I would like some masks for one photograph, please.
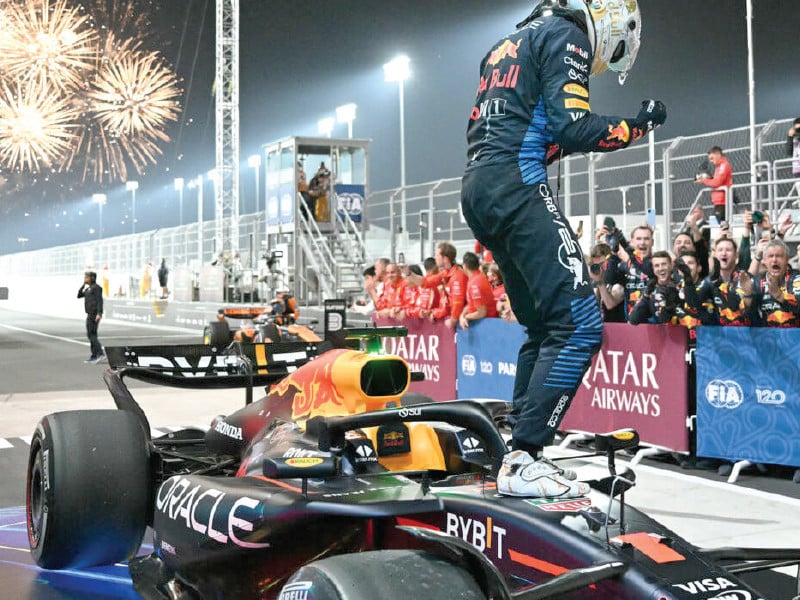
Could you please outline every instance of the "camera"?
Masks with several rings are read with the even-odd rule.
[[[695,179],[698,180],[709,178],[713,178],[715,170],[714,165],[710,163],[710,161],[706,159],[701,162],[698,166],[695,175]]]
[[[754,224],[758,224],[762,223],[764,219],[764,215],[763,212],[759,211],[754,211],[752,214],[752,220]]]
[[[589,269],[592,274],[596,275],[600,274],[602,269],[602,265],[598,263],[592,263],[589,265]]]
[[[610,217],[606,217],[604,220],[604,226],[609,233],[606,237],[606,242],[611,248],[612,252],[616,253],[618,249],[619,238],[618,233],[614,219]]]

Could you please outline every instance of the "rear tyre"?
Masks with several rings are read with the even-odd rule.
[[[150,501],[150,473],[148,445],[142,426],[133,413],[121,410],[85,410],[51,414],[41,420],[32,439],[27,478],[26,503],[28,537],[32,555],[39,566],[50,569],[110,564],[133,557],[140,546],[146,528]]]
[[[336,556],[313,562],[299,569],[283,587],[280,598],[302,597],[311,600],[405,600],[413,599],[438,600],[485,600],[486,596],[472,576],[463,568],[444,559],[422,551],[412,550],[383,550]]]

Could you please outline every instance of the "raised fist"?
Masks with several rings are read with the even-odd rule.
[[[642,107],[637,117],[637,121],[644,130],[651,131],[656,127],[662,125],[666,120],[667,115],[666,111],[666,107],[662,101],[650,99],[642,101]]]

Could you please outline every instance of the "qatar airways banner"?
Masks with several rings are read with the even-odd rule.
[[[401,325],[407,327],[408,333],[407,337],[384,338],[383,343],[387,352],[401,357],[407,361],[412,371],[423,372],[425,381],[411,383],[409,391],[429,396],[438,401],[452,400],[456,398],[456,374],[455,370],[456,354],[454,330],[445,326],[443,320],[432,322],[421,319],[407,319],[401,322],[392,319],[372,318],[376,326],[394,326]]]
[[[677,326],[647,325],[634,326],[624,323],[605,323],[603,344],[586,374],[572,403],[560,426],[561,430],[599,433],[630,427],[637,430],[643,443],[681,452],[688,451],[688,431],[685,424],[688,411],[688,390],[686,356],[688,344],[687,329]]]
[[[732,327],[702,327],[698,329],[697,360],[697,452],[699,456],[794,466],[800,466],[800,355],[797,350],[800,343],[800,329],[786,329]]]

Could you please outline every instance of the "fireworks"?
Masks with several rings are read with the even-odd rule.
[[[45,165],[58,171],[79,173],[84,181],[109,182],[126,180],[130,165],[139,173],[161,153],[159,143],[170,141],[164,129],[179,117],[181,92],[177,77],[160,54],[143,48],[147,21],[133,0],[83,0],[89,10],[77,0],[4,0],[0,14],[0,166],[19,172],[39,172]]]
[[[6,17],[6,33],[3,37],[0,48],[0,70],[5,78],[18,81],[37,80],[61,91],[67,91],[78,86],[88,70],[93,68],[97,35],[88,25],[87,17],[80,15],[78,7],[68,7],[65,0],[32,0],[25,5],[13,3],[8,6]]]
[[[73,131],[75,127],[71,122],[75,115],[65,100],[53,92],[45,89],[42,82],[34,80],[16,84],[15,89],[4,83],[0,87],[0,161],[6,164],[13,165],[20,170],[39,171],[42,166],[49,166],[63,159],[69,150],[74,136]]]

